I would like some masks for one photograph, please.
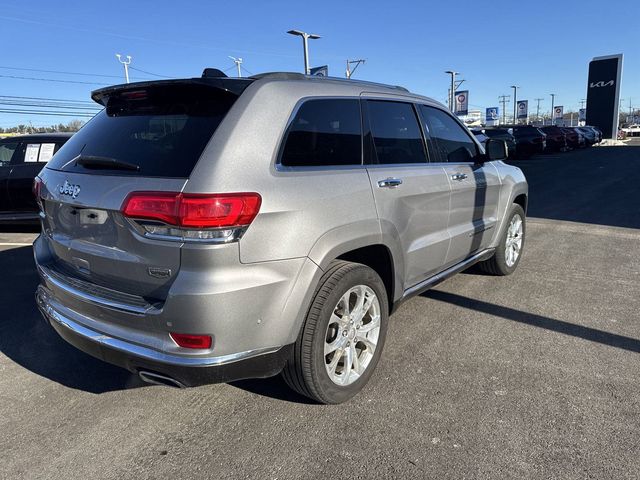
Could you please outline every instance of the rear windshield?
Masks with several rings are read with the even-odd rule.
[[[84,173],[112,175],[134,175],[150,177],[188,177],[211,137],[237,98],[235,94],[201,85],[182,85],[178,84],[146,88],[139,90],[127,90],[110,96],[105,109],[98,114],[67,142],[57,153],[48,165],[50,169]],[[112,168],[104,162],[96,167],[81,165],[74,161],[81,156],[112,160],[138,166],[137,170]]]

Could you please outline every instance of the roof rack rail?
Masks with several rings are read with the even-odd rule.
[[[332,77],[305,75],[301,73],[291,72],[266,72],[259,74],[253,75],[249,78],[257,80],[267,78],[271,79],[292,80],[301,80],[305,79],[309,80],[332,81],[348,83],[352,83],[399,90],[405,92],[410,92],[407,88],[397,85],[392,85],[369,81],[352,79],[347,79],[339,77]]]

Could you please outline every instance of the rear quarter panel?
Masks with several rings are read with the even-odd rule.
[[[357,98],[357,90],[352,94],[342,86],[327,84],[311,90],[304,82],[286,82],[282,81],[250,86],[238,100],[216,132],[186,185],[185,192],[257,192],[263,197],[260,212],[240,241],[240,262],[247,263],[278,260],[308,256],[320,238],[330,231],[370,219],[378,219],[367,172],[363,166],[318,168],[306,167],[292,168],[277,166],[279,148],[293,111],[302,99],[320,96]]]

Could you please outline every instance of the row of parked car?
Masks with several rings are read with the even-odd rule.
[[[510,126],[506,125],[497,127],[488,127],[481,129],[472,129],[472,132],[483,145],[490,138],[496,138],[506,141],[510,158],[527,158],[534,154],[549,152],[565,151],[575,149],[589,147],[602,141],[602,132],[596,127],[589,126],[577,127],[570,127],[548,126],[538,127],[531,125],[516,125]]]

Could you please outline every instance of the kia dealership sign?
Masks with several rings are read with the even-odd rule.
[[[596,126],[603,132],[603,138],[617,138],[618,124],[618,114],[623,54],[597,57],[590,62],[587,89],[587,100],[586,121],[587,125]]]

